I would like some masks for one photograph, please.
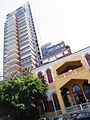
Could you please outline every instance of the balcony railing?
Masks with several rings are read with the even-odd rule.
[[[16,70],[19,70],[20,68],[21,67],[17,64],[12,65],[11,68],[9,64],[9,66],[5,66],[7,67],[6,70],[7,71],[12,72]]]
[[[10,60],[5,64],[8,65],[14,65],[14,64],[19,62],[19,60],[15,58],[15,59]]]
[[[16,39],[12,39],[12,41],[8,42],[8,46],[14,44],[18,44],[17,40]]]
[[[12,50],[14,47],[14,49],[18,49],[18,45],[17,44],[13,44],[7,47],[8,50]]]
[[[80,112],[78,111],[84,111],[85,110],[90,111],[90,102],[86,102],[86,103],[75,105],[68,107],[66,107],[66,111],[67,113],[78,112],[76,111]]]
[[[13,49],[7,51],[7,55],[12,55],[14,53],[18,53],[19,52],[18,49],[13,48]]]
[[[58,75],[59,80],[60,79],[63,79],[67,77],[69,77],[76,74],[80,73],[86,70],[87,70],[87,68],[83,66],[83,67],[78,68],[74,70],[69,71],[60,75]]]
[[[16,53],[14,53],[12,54],[8,56],[7,55],[7,60],[11,60],[15,58],[18,58],[20,56]]]

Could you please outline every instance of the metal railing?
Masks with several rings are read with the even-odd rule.
[[[75,112],[79,111],[77,112],[84,111],[90,111],[90,102],[86,102],[86,103],[75,105],[68,107],[66,107],[66,112],[69,113]]]
[[[79,68],[78,68],[74,70],[72,70],[68,72],[64,73],[60,75],[57,76],[61,79],[65,79],[63,78],[69,77],[73,75],[81,73],[86,70],[88,69],[84,66]]]

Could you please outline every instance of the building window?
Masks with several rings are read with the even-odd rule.
[[[42,72],[38,72],[38,76],[41,80],[42,78]]]
[[[51,75],[51,70],[49,69],[47,69],[46,74],[47,74],[48,82],[51,83],[53,82],[52,73]]]
[[[85,99],[82,91],[80,87],[81,86],[75,85],[74,84],[73,89],[72,87],[74,97],[76,104],[81,104],[85,102]]]
[[[85,57],[90,67],[90,54],[87,53]]]
[[[44,97],[43,101],[45,108],[45,112],[54,112],[54,108],[52,100],[48,100],[48,98],[46,97]]]
[[[68,88],[63,88],[61,93],[63,98],[64,104],[65,102],[65,107],[69,107],[69,106],[73,105],[73,102],[71,94]]]
[[[80,87],[78,85],[74,85],[73,88],[73,92],[77,92],[80,91]]]
[[[48,103],[47,98],[48,97],[44,97],[43,101],[45,109],[45,112],[50,112]]]
[[[88,101],[90,101],[90,84],[88,84],[88,81],[85,81],[83,84],[83,89],[85,93],[87,100]]]
[[[38,72],[38,76],[42,81],[45,85],[44,74],[43,76],[42,72]]]
[[[56,93],[55,93],[51,96],[53,96],[53,100],[55,105],[56,110],[60,110],[60,106],[59,103]]]

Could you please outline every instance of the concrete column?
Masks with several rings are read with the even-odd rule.
[[[72,91],[71,90],[71,95],[74,103],[76,107],[76,104],[77,106],[75,99]]]
[[[63,115],[64,114],[66,113],[65,105],[61,94],[61,91],[57,91],[57,95],[61,109]]]
[[[86,102],[87,102],[87,98],[83,89],[81,89],[84,96]]]

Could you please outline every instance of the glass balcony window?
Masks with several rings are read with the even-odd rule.
[[[22,30],[27,30],[27,27],[25,26],[18,28],[19,32],[24,31]]]
[[[15,49],[16,48],[12,48],[12,49],[7,51],[7,55],[12,55],[14,53],[18,53],[19,52],[17,48]]]
[[[26,30],[23,32],[19,33],[19,37],[21,37],[28,34],[27,30]]]
[[[26,36],[28,36],[28,32],[24,33],[20,35],[19,36],[20,39]]]
[[[31,62],[31,57],[29,57],[21,61],[21,64],[25,64],[26,63]]]
[[[25,53],[25,52],[30,50],[30,47],[26,47],[26,48],[20,50],[21,55],[22,54]]]
[[[23,14],[22,18],[21,15],[18,19],[18,22],[20,22],[24,20],[25,20],[25,16]]]
[[[30,52],[28,52],[20,57],[22,58],[20,59],[23,59],[29,56],[30,56]]]
[[[26,36],[20,37],[19,40],[22,41],[28,39],[28,38],[27,34]]]
[[[18,25],[22,25],[22,24],[26,23],[25,19],[18,21]]]
[[[7,49],[10,50],[14,48],[15,49],[16,48],[17,50],[18,46],[15,44],[13,44],[9,46],[8,45]]]
[[[22,41],[18,44],[21,46],[24,44],[25,44],[29,43],[28,39],[24,41]]]
[[[14,65],[14,64],[19,62],[19,60],[15,58],[11,60],[10,60],[5,64],[8,65]]]
[[[16,53],[14,53],[12,54],[8,56],[7,55],[7,60],[10,60],[14,58],[18,58],[20,56]]]
[[[26,26],[26,23],[22,23],[24,24],[17,25],[20,27]]]
[[[19,35],[20,35],[27,32],[27,29],[26,29],[22,31],[19,31]]]

